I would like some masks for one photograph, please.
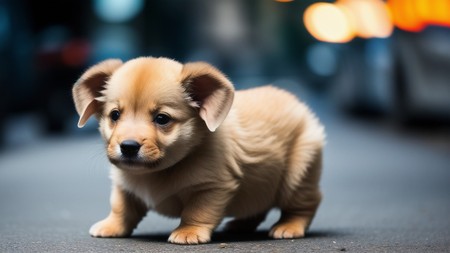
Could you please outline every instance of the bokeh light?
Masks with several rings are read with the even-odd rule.
[[[394,24],[401,29],[412,32],[419,32],[429,25],[437,25],[450,27],[450,1],[446,0],[435,0],[431,1],[427,0],[388,0],[387,4],[392,14]]]
[[[309,47],[306,53],[306,61],[309,67],[315,74],[320,76],[327,77],[331,76],[336,73],[338,66],[338,56],[335,50],[334,51],[330,44],[324,43],[315,43]]]
[[[304,14],[304,22],[307,29],[315,38],[322,41],[338,43],[344,43],[350,41],[354,36],[354,30],[350,21],[349,15],[345,9],[335,4],[325,3],[315,3],[307,8]]]
[[[393,25],[390,17],[389,12],[384,2],[380,0],[339,0],[337,3],[342,5],[346,7],[351,15],[351,19],[352,25],[355,29],[355,33],[360,37],[365,38],[373,38],[371,37],[383,38],[387,37],[391,35],[393,30]]]
[[[356,36],[364,38],[384,38],[390,36],[393,30],[393,26],[388,8],[384,2],[380,0],[340,0],[335,3],[316,3],[308,7],[304,14],[304,21],[307,29],[316,39],[327,42],[342,43],[348,42]]]
[[[113,23],[117,23],[126,22],[130,20],[136,16],[143,8],[144,4],[144,0],[95,0],[94,5],[94,9],[96,13],[102,20]]]

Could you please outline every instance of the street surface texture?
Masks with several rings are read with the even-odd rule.
[[[0,153],[0,252],[450,252],[450,161],[449,144],[440,140],[441,145],[437,145],[425,135],[408,134],[369,122],[361,122],[338,117],[336,112],[329,108],[321,108],[318,113],[327,130],[328,139],[324,157],[324,169],[321,183],[324,199],[306,237],[294,240],[272,240],[267,235],[271,225],[276,222],[280,212],[274,209],[256,232],[251,234],[225,234],[218,228],[209,244],[189,246],[172,245],[166,242],[170,233],[178,224],[178,219],[169,219],[150,212],[130,238],[112,239],[91,238],[88,233],[89,227],[95,222],[106,217],[109,211],[109,199],[110,183],[108,176],[108,163],[105,156],[102,142],[98,134],[78,135],[62,138],[40,139],[26,146],[6,149]]]

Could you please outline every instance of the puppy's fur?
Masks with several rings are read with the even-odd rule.
[[[288,92],[269,86],[235,92],[232,84],[220,71],[205,63],[191,63],[183,64],[164,58],[139,58],[123,63],[119,60],[106,60],[88,69],[73,87],[73,95],[77,111],[80,115],[79,126],[82,127],[90,116],[95,115],[99,121],[101,133],[106,143],[107,156],[112,164],[111,175],[113,186],[111,197],[111,212],[107,218],[93,225],[89,233],[95,237],[128,237],[149,209],[170,217],[181,217],[180,225],[170,234],[169,242],[181,244],[194,244],[209,242],[212,232],[225,216],[235,217],[225,226],[228,231],[253,231],[264,219],[268,211],[275,207],[281,209],[281,218],[271,229],[270,236],[277,239],[303,237],[321,200],[319,185],[324,134],[323,128],[309,109]]]

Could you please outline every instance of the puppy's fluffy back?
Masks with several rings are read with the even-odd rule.
[[[313,191],[317,190],[321,167],[321,153],[325,137],[323,127],[305,104],[301,103],[295,96],[283,90],[270,86],[266,86],[237,92],[231,112],[221,128],[230,144],[231,152],[240,168],[242,176],[241,188],[229,208],[229,214],[243,217],[270,209],[273,205],[282,206],[290,201],[293,195],[301,185],[311,187],[308,191]]]
[[[307,106],[299,101],[294,95],[278,88],[271,86],[265,86],[236,92],[236,96],[232,110],[226,123],[228,128],[234,129],[236,135],[233,139],[254,158],[249,158],[249,161],[254,161],[258,150],[272,156],[272,161],[274,153],[281,159],[285,158],[287,154],[289,146],[295,142],[295,137],[301,137],[303,141],[309,145],[311,149],[320,150],[323,146],[325,138],[324,129],[317,119]]]

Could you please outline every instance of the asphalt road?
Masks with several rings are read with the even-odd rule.
[[[172,245],[166,242],[170,231],[177,226],[178,221],[165,218],[153,213],[148,215],[130,238],[118,239],[105,239],[91,238],[88,233],[89,226],[107,215],[110,184],[108,177],[108,163],[104,156],[103,145],[98,135],[81,135],[64,138],[40,139],[27,146],[7,149],[0,153],[0,252],[209,252],[432,252],[450,252],[450,147],[440,139],[438,145],[424,134],[420,136],[402,133],[373,123],[348,120],[337,117],[329,110],[323,110],[319,114],[327,128],[328,142],[325,153],[325,165],[322,183],[324,200],[306,237],[298,240],[272,240],[267,237],[268,230],[278,217],[278,211],[272,212],[256,233],[245,235],[228,235],[220,232],[220,227],[209,244],[190,246]]]

